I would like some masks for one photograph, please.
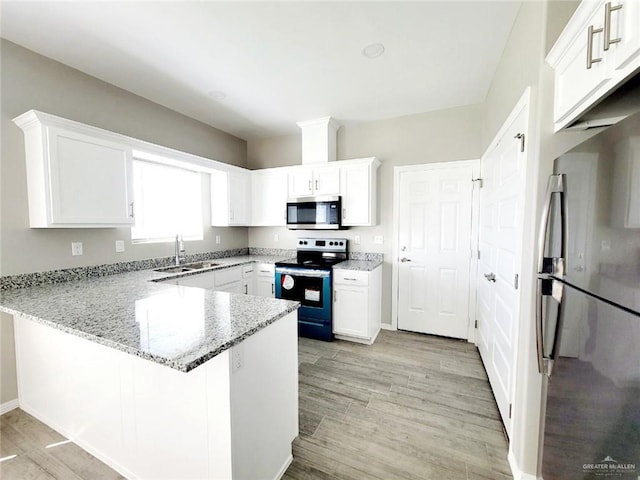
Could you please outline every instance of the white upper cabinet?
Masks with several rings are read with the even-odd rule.
[[[211,173],[211,212],[212,226],[249,226],[251,217],[251,171],[238,168],[227,171],[215,171]]]
[[[323,166],[311,167],[307,166],[291,167],[289,171],[288,192],[289,197],[297,197],[327,195],[340,195],[340,167],[337,165]]]
[[[635,0],[594,1],[584,0],[580,4],[547,57],[547,61],[555,70],[554,122],[556,131],[568,126],[587,110],[623,81],[640,66],[640,3]]]
[[[377,193],[376,189],[377,181],[377,169],[380,163],[374,158],[357,161],[350,161],[341,167],[342,224],[344,226],[369,226],[376,225],[377,221]]]
[[[31,228],[50,228],[113,227],[133,224],[133,202],[132,149],[108,132],[40,112],[31,110],[13,120],[24,131],[25,139],[26,165],[30,224]]]
[[[288,196],[288,168],[273,168],[252,171],[251,176],[252,188],[251,186],[252,208],[251,216],[252,220],[252,226],[286,226],[286,203]]]
[[[639,59],[640,53],[640,3],[636,0],[616,0],[611,2],[608,14],[606,3],[605,6],[605,23],[607,16],[610,16],[611,26],[608,41],[611,51],[614,57],[614,68],[616,71],[620,70],[629,71],[629,65],[631,64],[636,66],[640,65]],[[606,38],[602,41],[607,42]]]

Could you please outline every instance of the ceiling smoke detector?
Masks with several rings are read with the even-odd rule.
[[[370,44],[364,47],[361,53],[366,57],[371,59],[379,57],[385,52],[385,48],[383,44],[379,43],[373,43],[375,44]]]

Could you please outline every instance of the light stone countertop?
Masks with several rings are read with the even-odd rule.
[[[0,310],[10,314],[19,315],[66,332],[155,362],[183,372],[188,372],[256,332],[298,308],[298,302],[222,292],[192,287],[179,286],[157,281],[185,275],[163,273],[152,270],[143,270],[54,284],[0,291]],[[210,271],[255,262],[273,263],[282,257],[252,255],[215,259],[216,267],[199,271]]]
[[[333,266],[333,269],[340,269],[358,271],[372,271],[383,263],[382,261],[374,260],[347,260],[337,264]]]

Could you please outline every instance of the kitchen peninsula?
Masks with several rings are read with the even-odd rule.
[[[0,291],[0,310],[14,315],[20,408],[54,428],[128,478],[278,479],[291,461],[291,442],[298,435],[297,302],[229,293],[159,282],[168,275],[149,269],[59,283]]]

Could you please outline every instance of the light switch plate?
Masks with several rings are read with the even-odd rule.
[[[374,244],[383,244],[384,240],[382,235],[375,235],[374,238]]]
[[[221,243],[221,239],[220,235],[216,235],[215,238],[215,242],[216,244],[220,244]]]
[[[115,250],[117,253],[124,252],[125,250],[124,241],[122,240],[116,240],[115,243]]]
[[[355,235],[353,239],[354,243],[354,244],[359,245],[361,240],[360,235]]]
[[[72,248],[72,256],[79,256],[83,255],[83,246],[82,242],[72,242],[71,246]]]

